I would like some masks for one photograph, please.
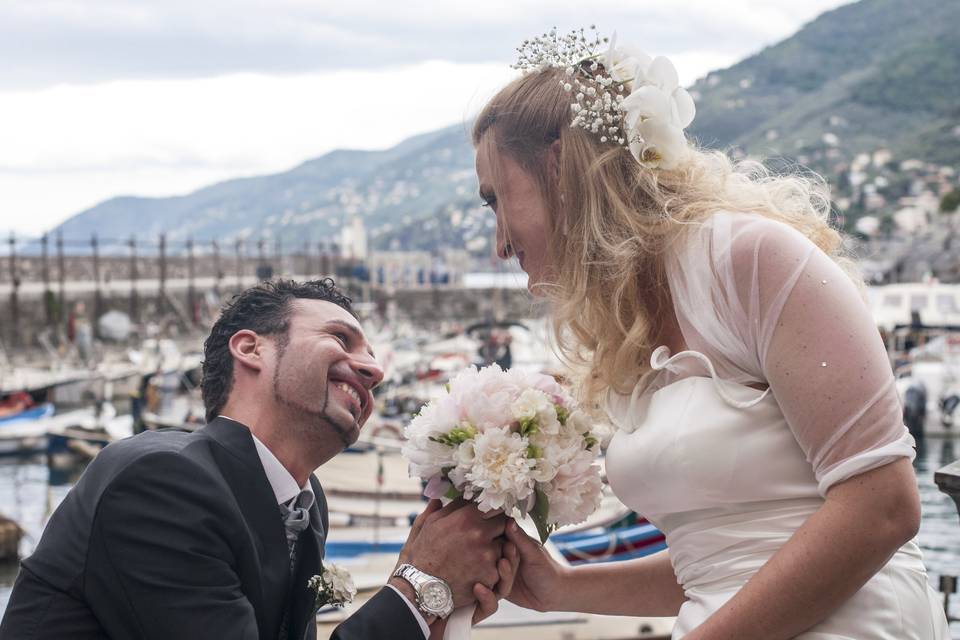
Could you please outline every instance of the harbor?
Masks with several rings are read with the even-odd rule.
[[[460,368],[491,363],[559,374],[559,363],[551,354],[543,317],[509,317],[503,301],[518,291],[440,287],[419,291],[445,309],[446,319],[426,331],[420,321],[400,313],[395,304],[359,304],[375,350],[386,365],[386,379],[376,393],[376,409],[357,444],[316,471],[329,502],[331,530],[326,545],[327,558],[350,569],[360,591],[355,608],[384,584],[415,516],[424,505],[419,481],[410,478],[400,452],[404,425]],[[193,430],[202,424],[203,409],[198,387],[202,336],[196,332],[165,337],[155,334],[141,339],[132,331],[123,341],[100,345],[98,362],[82,364],[78,353],[67,351],[49,367],[19,364],[24,352],[7,359],[3,377],[4,414],[0,418],[0,502],[0,547],[8,550],[0,574],[0,611],[4,607],[16,574],[16,555],[27,558],[37,543],[48,518],[101,447],[145,429],[170,428]],[[918,441],[915,469],[924,512],[918,538],[933,588],[950,591],[950,577],[960,575],[960,521],[956,505],[934,482],[934,473],[960,457],[960,427],[955,422],[958,343],[954,315],[925,316],[933,322],[919,324],[918,299],[930,285],[918,284],[912,289],[871,290],[878,327],[888,344],[907,422]],[[558,530],[548,543],[553,554],[566,563],[607,562],[640,557],[666,548],[664,537],[653,525],[621,504],[607,489],[601,509],[584,524]],[[668,638],[673,622],[668,618],[639,619],[567,613],[541,614],[504,603],[500,612],[476,629],[477,638]],[[322,638],[352,610],[321,609],[316,620]],[[944,603],[955,617],[960,613],[960,597],[947,593]],[[893,294],[912,301],[914,309],[893,309]],[[395,309],[390,323],[376,315],[378,307]],[[351,282],[359,297],[378,295]],[[937,296],[956,295],[956,288],[936,288]],[[454,309],[483,309],[479,318]]]
[[[64,637],[243,638],[377,638],[420,638],[426,619],[445,618],[447,640],[668,640],[686,638],[960,639],[960,109],[960,2],[940,0],[839,0],[707,3],[429,4],[250,2],[230,4],[116,0],[78,8],[75,3],[14,0],[0,9],[0,158],[0,640],[59,640]],[[492,607],[477,585],[506,592],[512,574],[514,599],[470,629],[465,603]],[[417,520],[432,498],[454,506]]]

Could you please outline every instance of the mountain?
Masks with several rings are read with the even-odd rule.
[[[454,201],[477,200],[472,149],[464,124],[410,138],[394,147],[383,151],[337,150],[282,173],[231,180],[206,187],[184,196],[153,198],[123,196],[110,199],[67,220],[58,229],[66,238],[85,239],[95,232],[118,243],[133,235],[153,241],[165,231],[170,247],[177,247],[190,237],[197,241],[221,240],[226,245],[236,239],[281,241],[287,247],[300,248],[306,239],[315,242],[338,239],[331,235],[353,216],[361,216],[374,239],[399,228],[423,222]]]
[[[888,149],[892,174],[885,179],[891,202],[911,188],[896,162],[912,158],[960,168],[960,38],[956,37],[960,8],[958,0],[864,0],[824,13],[789,38],[723,70],[712,72],[691,86],[698,112],[690,133],[706,146],[799,163],[827,175],[837,194],[855,202],[863,196],[851,179],[850,166],[857,153]],[[415,137],[385,151],[335,151],[279,174],[231,180],[173,198],[116,197],[70,218],[60,228],[65,238],[86,239],[93,232],[121,240],[133,234],[153,240],[164,231],[173,250],[187,240],[279,239],[285,247],[300,247],[305,240],[322,241],[354,215],[362,218],[375,248],[432,250],[440,246],[468,247],[478,255],[488,254],[493,218],[479,207],[468,126],[463,124]]]
[[[724,148],[733,146],[761,156],[780,155],[791,157],[832,147],[841,149],[846,154],[886,147],[897,157],[937,160],[942,164],[960,164],[960,145],[951,130],[960,122],[960,41],[957,37],[957,26],[960,22],[960,3],[955,0],[864,0],[822,14],[791,37],[752,56],[727,69],[710,73],[690,88],[697,101],[698,113],[690,132],[704,144]]]

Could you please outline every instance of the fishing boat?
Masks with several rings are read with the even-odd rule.
[[[91,460],[106,446],[112,442],[131,436],[133,432],[133,420],[131,415],[119,415],[112,403],[102,401],[90,408],[70,413],[54,428],[49,431],[46,450],[49,466],[62,469]]]
[[[6,415],[0,415],[0,429],[5,425],[26,422],[30,422],[51,416],[54,412],[54,407],[53,403],[42,403],[42,404],[23,409],[19,411],[10,413]]]
[[[955,424],[960,403],[960,332],[954,331],[947,332],[925,329],[912,331],[910,341],[921,343],[895,355],[895,371],[897,388],[904,408],[904,422],[915,437],[951,435],[957,431]]]
[[[630,511],[615,523],[597,526],[584,530],[565,532],[561,529],[551,537],[558,550],[570,564],[578,564],[632,559],[649,555],[667,548],[664,534],[644,518],[634,512]]]

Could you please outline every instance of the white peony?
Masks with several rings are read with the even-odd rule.
[[[453,462],[454,468],[450,470],[448,477],[455,487],[463,487],[468,481],[468,474],[472,471],[476,458],[474,441],[470,440],[463,443],[456,448],[453,455]]]
[[[425,494],[447,501],[454,491],[475,502],[482,511],[501,509],[514,517],[530,515],[536,522],[542,541],[549,535],[550,523],[564,523],[600,498],[599,467],[591,466],[599,450],[588,418],[577,409],[572,397],[551,376],[516,370],[504,371],[494,365],[480,370],[469,368],[451,379],[447,393],[431,401],[406,427],[403,453],[409,460],[411,474],[427,481]],[[573,478],[584,476],[581,487],[572,487]],[[555,491],[559,507],[555,515],[552,505]],[[597,482],[586,479],[589,474],[596,476]]]
[[[575,433],[582,436],[590,433],[593,427],[593,423],[587,414],[581,410],[574,410],[567,419],[566,424],[572,433]]]
[[[505,428],[488,430],[478,435],[474,442],[474,460],[471,470],[465,475],[470,487],[469,496],[466,490],[464,494],[469,500],[476,496],[480,510],[484,512],[501,508],[510,514],[517,507],[518,503],[527,499],[534,492],[534,482],[531,472],[537,461],[527,458],[528,441],[518,434]]]
[[[536,423],[538,430],[546,433],[555,434],[559,432],[560,427],[556,409],[552,400],[544,392],[537,389],[528,388],[523,391],[518,399],[512,403],[511,408],[513,416],[517,421],[532,420]]]
[[[411,475],[427,479],[440,473],[443,468],[451,466],[453,454],[452,448],[435,440],[459,426],[459,407],[455,400],[448,395],[443,395],[424,406],[421,410],[404,429],[405,442],[401,452],[408,459]]]
[[[589,465],[580,473],[559,473],[547,487],[546,492],[549,497],[549,507],[548,523],[563,526],[582,522],[599,507],[602,495],[602,485],[599,472],[595,465]]]
[[[530,441],[539,455],[537,459],[537,467],[534,473],[537,482],[548,483],[560,472],[568,468],[579,460],[586,459],[588,465],[596,456],[596,452],[586,450],[584,438],[579,434],[566,432],[562,434],[556,435],[538,433],[531,436]]]
[[[434,440],[448,432],[449,428],[441,428],[430,421],[429,417],[424,417],[424,413],[414,419],[404,430],[405,442],[401,451],[408,461],[411,475],[423,478],[429,478],[441,472],[443,468],[451,466],[454,451],[450,447]]]
[[[460,409],[462,419],[466,420],[480,430],[505,427],[514,421],[510,406],[513,400],[522,390],[509,372],[504,372],[497,364],[478,370],[470,367],[463,373],[457,375],[450,383],[450,397]],[[483,397],[483,401],[476,400]]]

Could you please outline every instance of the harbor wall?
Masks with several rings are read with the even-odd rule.
[[[255,276],[228,279],[201,278],[191,281],[181,279],[166,281],[162,290],[156,281],[140,280],[133,287],[129,281],[116,281],[97,287],[91,281],[71,281],[61,290],[56,287],[13,297],[8,290],[0,299],[0,339],[6,349],[12,351],[73,341],[78,331],[96,327],[95,319],[112,310],[128,314],[134,325],[133,339],[147,335],[174,335],[205,331],[217,316],[223,303],[239,290],[259,282]],[[543,310],[524,288],[476,288],[452,285],[399,288],[341,279],[339,283],[352,297],[361,315],[388,321],[407,320],[424,327],[451,322],[467,324],[480,321],[526,318],[542,315]]]

